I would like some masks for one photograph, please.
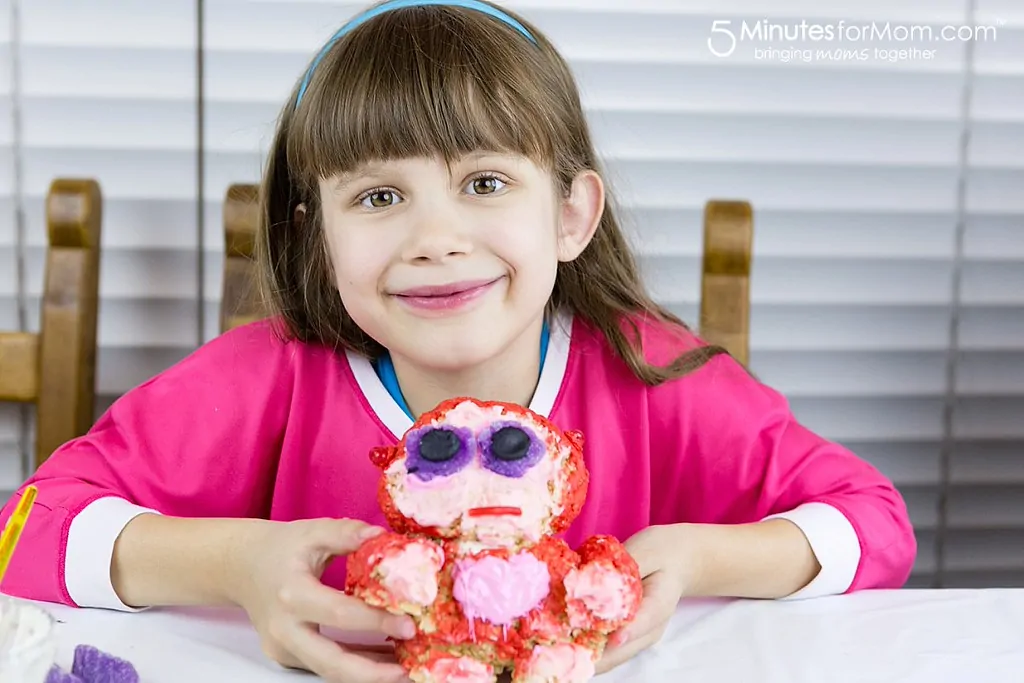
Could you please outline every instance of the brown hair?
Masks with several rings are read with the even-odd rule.
[[[401,9],[385,13],[361,25],[338,40],[318,64],[297,108],[297,87],[282,113],[264,173],[257,254],[265,298],[292,338],[348,348],[374,358],[384,349],[356,325],[344,308],[336,287],[321,227],[318,179],[351,170],[365,161],[438,155],[449,162],[478,149],[522,154],[550,169],[562,193],[567,193],[575,176],[584,169],[601,170],[571,70],[549,41],[528,22],[506,10],[532,32],[536,44],[502,22],[477,11],[442,5]],[[725,349],[700,345],[661,368],[644,360],[637,320],[645,317],[687,329],[680,319],[653,301],[642,284],[637,266],[608,198],[592,242],[575,261],[559,264],[547,312],[564,309],[594,325],[637,377],[651,386],[687,373]],[[301,203],[307,208],[301,221],[295,212]]]

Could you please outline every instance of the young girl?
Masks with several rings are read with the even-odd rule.
[[[521,403],[586,436],[591,485],[584,510],[565,538],[572,545],[597,532],[623,538],[646,578],[643,611],[596,665],[603,672],[656,642],[681,597],[807,598],[904,584],[916,555],[915,540],[903,500],[888,480],[853,454],[798,424],[781,395],[760,383],[724,351],[704,344],[646,294],[608,198],[571,71],[547,39],[524,20],[481,1],[401,1],[377,6],[346,25],[313,60],[282,112],[263,180],[260,255],[274,317],[224,334],[118,400],[87,435],[64,445],[30,479],[40,493],[4,586],[11,595],[84,607],[130,610],[169,605],[234,604],[246,609],[271,659],[336,680],[376,683],[403,679],[393,660],[340,646],[319,633],[320,626],[407,636],[410,622],[372,609],[338,591],[344,579],[344,556],[384,523],[375,495],[378,472],[367,456],[372,447],[395,443],[416,416],[453,395]]]

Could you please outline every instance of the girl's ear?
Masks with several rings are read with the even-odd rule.
[[[601,220],[605,203],[605,194],[603,182],[599,174],[589,169],[579,173],[574,180],[570,189],[569,196],[563,199],[561,205],[558,238],[558,259],[565,262],[571,261],[578,257],[590,242]]]
[[[299,203],[295,208],[293,217],[293,221],[296,226],[301,226],[305,219],[307,210],[305,203]]]

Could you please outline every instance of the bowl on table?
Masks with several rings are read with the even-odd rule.
[[[43,683],[56,660],[57,642],[54,620],[48,612],[33,604],[6,596],[0,595],[0,682]]]

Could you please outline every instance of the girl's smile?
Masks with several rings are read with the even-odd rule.
[[[506,278],[502,276],[497,278],[456,282],[450,284],[415,287],[395,293],[393,297],[416,313],[434,315],[461,312],[471,306]]]

